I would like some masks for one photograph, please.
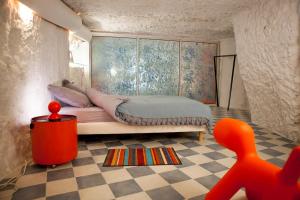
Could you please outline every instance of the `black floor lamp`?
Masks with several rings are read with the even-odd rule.
[[[228,103],[227,110],[229,110],[231,98],[232,88],[234,74],[235,64],[236,56],[238,55],[234,54],[231,54],[233,55],[222,55],[214,56],[214,63],[215,79],[215,84],[216,94],[217,106],[219,107],[218,91],[217,78],[217,58],[228,57],[233,57],[232,71],[231,78],[230,87]]]

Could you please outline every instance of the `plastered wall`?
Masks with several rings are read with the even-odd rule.
[[[140,0],[136,1],[128,0],[117,1],[103,0],[63,0],[69,7],[73,9],[76,13],[80,12],[83,22],[90,30],[105,33],[127,33],[136,34],[143,37],[149,35],[151,39],[156,36],[163,36],[167,39],[176,40],[184,39],[190,41],[217,41],[221,38],[227,38],[233,36],[231,19],[234,14],[251,4],[253,0],[198,0],[190,1],[174,0],[170,1],[164,0]]]
[[[47,90],[48,83],[58,83],[64,78],[68,78],[68,64],[69,60],[68,43],[68,32],[37,17],[33,17],[33,21],[25,22],[21,20],[18,14],[17,5],[13,0],[1,0],[0,5],[0,79],[0,156],[1,160],[0,165],[0,179],[6,176],[10,176],[19,170],[25,159],[30,160],[30,136],[28,126],[32,117],[39,115],[48,113],[47,108],[48,103],[51,97]]]
[[[77,67],[70,67],[70,71],[69,80],[73,83],[78,87],[79,87],[83,90],[85,90],[89,87],[87,86],[89,81],[86,77],[86,75],[84,69],[85,68]]]
[[[76,35],[72,34],[69,35],[70,57],[70,64],[69,62],[70,70],[69,79],[77,86],[84,90],[89,87],[90,87],[91,83],[90,76],[90,56],[89,51],[90,49],[89,42],[79,39]]]
[[[240,13],[234,17],[233,21],[237,52],[239,59],[240,72],[243,80],[248,97],[252,121],[260,125],[291,139],[299,142],[300,138],[299,116],[300,110],[300,101],[299,97],[300,91],[299,41],[299,0],[273,0],[265,1],[261,0],[256,2],[251,9]]]
[[[219,85],[219,103],[221,107],[227,108],[229,99],[230,84],[231,80],[233,61],[233,57],[224,57],[218,58],[219,66],[219,79],[218,83]],[[249,109],[247,96],[245,90],[243,81],[241,78],[238,61],[238,56],[235,63],[235,67],[233,79],[230,107],[231,108],[246,110]],[[220,40],[219,50],[220,48],[220,55],[231,55],[236,54],[235,42],[234,38],[228,38]]]

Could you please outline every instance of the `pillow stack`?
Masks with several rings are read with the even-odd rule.
[[[75,107],[83,108],[86,107],[90,107],[93,105],[92,104],[84,91],[78,87],[74,85],[74,84],[67,80],[63,80],[63,86],[59,86],[51,85],[53,84],[48,85],[48,89],[54,97],[58,99],[60,101],[68,105]]]

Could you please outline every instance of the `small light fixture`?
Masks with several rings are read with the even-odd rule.
[[[20,2],[18,2],[18,13],[20,18],[26,26],[27,25],[31,25],[33,21],[33,11],[28,7]]]

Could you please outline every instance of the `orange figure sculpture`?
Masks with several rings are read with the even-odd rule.
[[[206,200],[228,200],[241,188],[245,188],[246,194],[248,200],[300,200],[300,183],[298,180],[300,176],[300,145],[294,148],[287,161],[282,169],[270,163],[259,158],[256,151],[254,135],[253,129],[246,123],[238,120],[226,118],[219,121],[216,125],[214,131],[214,137],[218,143],[233,151],[237,154],[237,162],[232,167],[216,185],[212,189],[206,196]]]

